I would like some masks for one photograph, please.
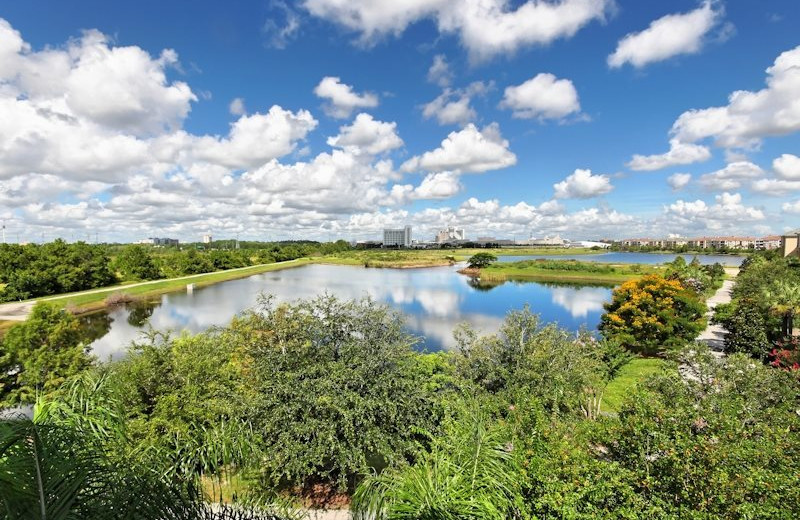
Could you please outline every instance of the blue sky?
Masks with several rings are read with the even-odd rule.
[[[208,231],[218,237],[376,239],[382,226],[413,225],[416,239],[431,238],[436,229],[450,224],[466,228],[468,236],[537,237],[556,234],[577,239],[632,236],[772,234],[800,226],[800,5],[794,0],[649,2],[598,0],[524,1],[480,0],[340,0],[201,2],[64,2],[31,0],[0,5],[0,214],[12,239],[82,238],[97,231],[107,240],[135,240],[145,236],[167,235],[193,241]]]

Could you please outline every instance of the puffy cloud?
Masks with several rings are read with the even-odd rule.
[[[241,116],[246,114],[246,109],[244,103],[244,99],[238,97],[233,99],[229,105],[229,111],[231,115]]]
[[[606,11],[614,4],[611,0],[562,0],[558,2],[539,0],[529,0],[510,10],[507,0],[352,0],[345,2],[341,0],[305,0],[304,6],[312,15],[332,21],[352,30],[361,32],[361,42],[368,43],[384,35],[399,35],[411,24],[425,18],[433,18],[441,32],[458,34],[474,60],[483,60],[500,53],[512,53],[521,47],[532,45],[545,45],[557,39],[570,37],[592,20],[604,20]]]
[[[676,191],[680,190],[687,185],[691,180],[692,176],[688,173],[676,173],[667,178],[668,184]]]
[[[463,130],[451,132],[441,143],[439,148],[411,158],[401,166],[401,170],[407,172],[422,170],[434,172],[443,171],[450,171],[456,173],[477,173],[504,168],[516,164],[516,157],[508,148],[509,142],[502,138],[498,125],[493,123],[479,130],[474,124],[469,123]]]
[[[455,89],[445,88],[442,94],[429,103],[423,106],[423,116],[426,118],[435,118],[440,125],[458,124],[463,125],[476,118],[476,113],[471,104],[472,97],[477,95],[481,96],[486,94],[492,87],[492,83],[488,84],[481,82],[474,82],[464,89]]]
[[[759,166],[747,161],[739,161],[727,165],[722,169],[701,176],[699,181],[705,188],[716,191],[729,191],[741,187],[741,181],[746,180],[758,179],[764,175],[764,171]]]
[[[589,169],[577,169],[563,181],[553,185],[555,192],[554,197],[558,199],[570,198],[577,199],[584,199],[599,196],[608,193],[613,190],[609,177],[605,175],[593,175]]]
[[[751,223],[761,221],[766,218],[764,212],[760,209],[743,205],[741,195],[737,193],[731,193],[725,192],[715,197],[715,204],[709,205],[702,200],[690,202],[679,200],[665,207],[664,212],[669,226],[679,226],[685,233],[694,230],[699,233],[706,230],[713,231],[736,229]],[[667,227],[663,223],[661,227]]]
[[[442,54],[438,54],[434,56],[433,62],[428,71],[427,78],[430,82],[438,85],[443,88],[448,87],[451,83],[453,79],[453,74],[448,63],[447,64],[446,57]]]
[[[670,149],[667,153],[646,156],[636,154],[627,165],[630,168],[637,171],[653,171],[677,165],[684,165],[707,160],[711,157],[711,152],[706,146],[683,143],[676,139],[670,139]]]
[[[342,83],[340,78],[327,76],[323,78],[319,84],[314,88],[314,94],[319,97],[329,101],[324,107],[325,112],[331,117],[342,119],[349,117],[354,110],[364,108],[373,108],[378,106],[378,98],[375,94],[369,93],[358,94],[354,90],[352,86]]]
[[[615,52],[608,57],[608,65],[613,68],[621,67],[627,63],[639,68],[651,63],[661,61],[677,55],[698,53],[701,49],[707,34],[717,25],[723,15],[722,9],[716,9],[712,0],[706,0],[700,7],[687,13],[667,15],[654,21],[644,31],[629,34],[619,41]]]
[[[781,179],[759,179],[751,183],[750,188],[753,192],[771,196],[785,196],[794,192],[800,192],[800,180],[795,180],[793,181]]]
[[[800,157],[792,154],[783,154],[774,160],[772,165],[776,175],[780,178],[786,180],[796,180],[800,181]]]
[[[403,185],[395,185],[390,192],[388,202],[394,204],[405,204],[414,200],[429,200],[450,198],[460,192],[463,188],[459,180],[459,176],[451,172],[438,172],[428,174],[416,188],[409,184]]]
[[[305,138],[307,134],[319,124],[307,110],[301,110],[295,113],[274,105],[266,114],[258,113],[243,116],[233,123],[228,137],[222,139],[215,137],[205,136],[196,140],[195,149],[195,156],[203,160],[235,168],[253,167],[289,153],[295,149],[297,142]]]
[[[785,212],[795,214],[800,214],[800,200],[796,200],[798,201],[784,203],[782,206],[782,210]]]
[[[758,145],[765,136],[783,135],[800,130],[800,105],[797,101],[797,93],[800,89],[800,45],[791,50],[782,53],[767,70],[767,87],[757,92],[742,90],[730,94],[728,105],[688,111],[680,115],[673,125],[671,132],[676,139],[683,143],[692,143],[711,137],[717,145],[723,147],[749,147]]]
[[[572,114],[580,112],[580,106],[577,92],[572,82],[567,79],[557,79],[553,74],[545,73],[539,73],[534,77],[517,86],[506,87],[500,107],[512,110],[512,115],[517,118],[560,119]]]
[[[396,132],[396,123],[391,123],[374,120],[371,115],[364,113],[359,113],[351,125],[340,127],[340,135],[329,137],[327,141],[329,146],[342,148],[357,154],[365,153],[372,155],[377,155],[403,146],[403,142]]]

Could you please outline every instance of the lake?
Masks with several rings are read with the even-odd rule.
[[[683,256],[687,263],[692,261],[692,257],[697,257],[701,264],[708,265],[719,263],[724,266],[738,267],[746,257],[737,255],[702,255],[658,253],[622,252],[605,252],[607,253],[589,254],[535,255],[524,255],[498,256],[498,262],[512,262],[535,259],[563,259],[585,261],[589,262],[618,263],[649,264],[654,265],[673,261],[678,256]]]
[[[458,323],[467,322],[483,332],[495,332],[508,312],[528,304],[546,322],[555,322],[567,329],[576,331],[582,327],[595,330],[603,312],[603,303],[610,299],[612,286],[540,283],[536,282],[507,282],[497,286],[480,286],[473,280],[456,272],[461,266],[408,269],[371,269],[358,266],[308,265],[300,267],[266,273],[197,289],[191,294],[180,292],[163,295],[156,302],[140,302],[81,317],[95,355],[102,360],[124,356],[126,347],[151,326],[157,330],[200,332],[214,326],[224,326],[237,314],[255,306],[260,294],[273,294],[279,302],[312,297],[327,292],[345,299],[369,297],[392,306],[406,314],[409,331],[423,338],[422,348],[433,350],[454,348],[452,332]],[[573,258],[586,261],[652,264],[670,261],[677,255],[641,253],[603,253],[595,255],[560,255],[554,258]],[[744,257],[721,255],[697,255],[704,264],[718,262],[737,266]],[[499,258],[505,261],[532,259],[538,256],[507,256]]]
[[[83,317],[84,325],[90,337],[98,338],[91,345],[95,355],[102,360],[124,356],[126,347],[147,328],[147,321],[156,330],[200,332],[214,326],[225,326],[236,314],[256,305],[260,294],[273,294],[278,301],[291,301],[302,298],[311,298],[326,291],[341,298],[361,298],[367,296],[396,308],[406,314],[409,331],[424,338],[421,348],[433,350],[453,348],[452,332],[456,325],[465,321],[485,332],[495,332],[509,310],[522,308],[526,304],[546,322],[556,322],[561,326],[574,331],[582,327],[595,329],[612,290],[610,286],[583,286],[550,284],[530,282],[509,282],[493,287],[478,287],[472,279],[455,272],[461,266],[412,269],[371,269],[355,266],[309,265],[266,273],[196,289],[190,294],[183,292],[163,295],[157,302],[131,304]]]

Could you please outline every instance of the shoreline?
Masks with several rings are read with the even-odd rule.
[[[416,269],[436,267],[448,267],[464,261],[477,252],[488,252],[497,256],[547,256],[558,262],[561,256],[571,255],[592,256],[610,252],[587,249],[522,248],[511,249],[422,250],[368,250],[354,251],[350,254],[299,258],[292,260],[167,279],[131,283],[67,294],[49,296],[16,302],[0,303],[0,331],[4,331],[15,324],[24,321],[31,309],[4,314],[4,308],[32,306],[41,301],[55,303],[77,315],[97,312],[114,305],[106,299],[117,296],[134,300],[147,300],[166,294],[184,290],[189,283],[198,288],[268,272],[315,264],[326,265],[346,265],[367,268],[390,269]],[[514,268],[515,262],[495,264],[492,268],[479,270],[461,269],[458,273],[490,283],[502,283],[508,281],[532,281],[578,283],[617,284],[657,270],[650,266],[639,264],[607,264],[622,269],[635,265],[641,265],[640,272],[618,273],[597,273],[575,270]]]

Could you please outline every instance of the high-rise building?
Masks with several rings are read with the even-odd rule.
[[[439,231],[436,236],[436,243],[442,243],[465,240],[465,233],[463,229],[456,228],[451,226]]]
[[[212,235],[210,234],[207,234],[203,235],[203,243],[206,244],[210,244],[212,241]]]
[[[410,247],[411,243],[411,226],[405,226],[404,228],[394,229],[383,229],[383,243],[384,247]]]

